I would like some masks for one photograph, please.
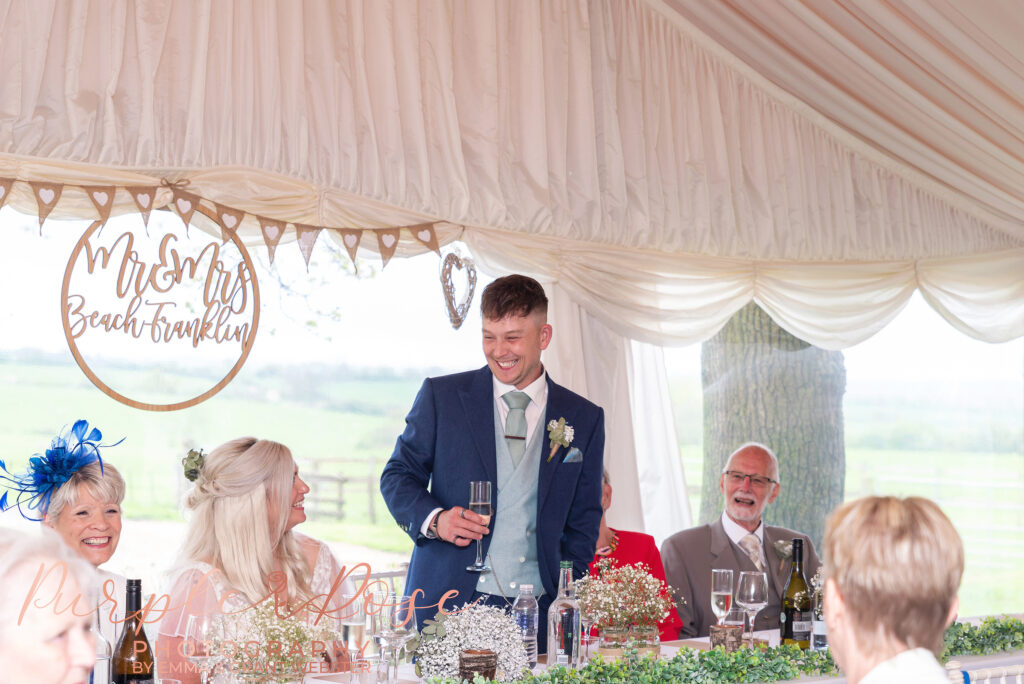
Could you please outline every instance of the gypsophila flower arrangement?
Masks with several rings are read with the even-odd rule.
[[[434,620],[427,620],[418,640],[410,643],[408,649],[416,658],[416,674],[424,679],[457,678],[459,654],[466,649],[488,649],[498,654],[497,679],[503,681],[516,681],[522,679],[528,668],[527,658],[520,631],[511,615],[497,607],[469,604],[458,611],[449,614],[439,613]]]
[[[582,610],[589,612],[594,616],[595,624],[603,628],[653,627],[666,617],[674,605],[669,586],[651,574],[647,565],[641,562],[613,567],[612,559],[604,558],[599,561],[597,574],[584,577],[575,582],[575,591]]]
[[[288,682],[301,681],[307,671],[318,672],[323,653],[332,642],[341,639],[340,634],[323,624],[310,625],[299,615],[291,615],[284,605],[276,609],[274,600],[269,600],[236,614],[226,616],[225,637],[235,643],[229,665],[232,672],[248,679],[256,677],[262,682]]]

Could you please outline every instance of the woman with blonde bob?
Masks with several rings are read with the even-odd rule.
[[[0,660],[3,684],[83,684],[90,681],[90,672],[95,660],[94,640],[90,629],[91,616],[79,601],[74,611],[65,606],[97,581],[91,565],[68,549],[53,532],[44,531],[42,535],[33,535],[11,529],[0,528],[0,628]]]
[[[298,475],[298,468],[288,448],[276,442],[245,437],[229,441],[194,461],[194,487],[187,493],[184,506],[191,514],[184,547],[172,579],[168,610],[159,628],[158,662],[162,675],[180,679],[183,684],[200,681],[198,672],[191,671],[183,656],[181,646],[190,615],[218,612],[242,614],[249,608],[268,600],[293,607],[313,600],[313,606],[322,606],[325,596],[331,594],[331,609],[340,607],[342,594],[353,592],[349,579],[332,594],[332,587],[342,569],[325,543],[291,531],[306,518],[302,501],[309,488]],[[327,626],[335,627],[327,617]]]
[[[84,420],[79,420],[51,441],[49,448],[31,458],[27,470],[20,474],[12,474],[3,469],[0,478],[15,495],[14,503],[7,504],[8,492],[0,500],[0,509],[15,508],[27,519],[41,522],[55,531],[70,549],[97,568],[110,560],[117,548],[122,530],[121,504],[125,495],[125,482],[116,467],[101,458],[100,451],[113,445],[101,445],[102,433]],[[125,578],[121,575],[100,569],[97,587],[89,587],[90,597],[100,604],[100,624],[103,637],[113,645],[124,614]]]
[[[897,681],[911,681],[921,684],[947,684],[948,675],[935,656],[942,651],[944,631],[954,621],[958,606],[957,595],[964,568],[963,543],[951,522],[934,502],[923,498],[868,497],[847,503],[834,511],[827,521],[824,542],[826,583],[824,611],[832,651],[849,684],[880,684]]]

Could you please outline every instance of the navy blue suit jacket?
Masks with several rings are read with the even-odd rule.
[[[460,592],[442,606],[448,611],[470,600],[480,575],[465,570],[475,559],[476,543],[462,548],[438,539],[428,539],[419,533],[423,522],[433,509],[468,505],[469,481],[484,480],[495,482],[491,500],[496,511],[498,499],[492,371],[486,366],[478,370],[425,380],[407,417],[406,426],[381,476],[381,492],[396,522],[415,542],[406,581],[406,594],[421,588],[426,596],[416,601],[417,606],[436,604],[447,590]],[[549,380],[537,499],[537,547],[540,572],[547,595],[556,596],[560,560],[572,560],[575,577],[584,576],[594,555],[602,511],[600,506],[604,441],[603,409]],[[546,424],[564,417],[575,433],[571,447],[561,447],[549,463]],[[573,446],[584,454],[581,462],[563,463]],[[417,611],[419,623],[439,611],[435,606]],[[485,554],[492,537],[484,535],[483,542]]]

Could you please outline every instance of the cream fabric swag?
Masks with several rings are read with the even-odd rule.
[[[190,193],[249,213],[238,230],[251,244],[261,241],[257,216],[330,228],[374,228],[436,221],[439,242],[464,239],[487,272],[526,271],[548,282],[558,333],[545,359],[557,380],[603,404],[609,419],[607,463],[618,488],[612,523],[664,536],[689,523],[659,351],[646,344],[688,344],[708,338],[743,304],[754,298],[793,334],[825,348],[841,348],[863,340],[893,319],[915,288],[951,323],[976,338],[996,343],[1024,335],[1024,238],[1020,26],[1024,10],[1007,0],[968,4],[934,0],[830,3],[762,0],[493,0],[458,2],[272,0],[0,0],[0,178],[17,178],[6,201],[29,213],[37,208],[26,181],[68,183],[54,216],[96,217],[81,185],[150,185],[187,179]],[[118,192],[114,213],[136,210],[126,192]],[[400,245],[399,257],[425,250],[411,240]]]
[[[745,302],[754,297],[790,331],[822,347],[837,348],[861,341],[893,317],[916,286],[953,325],[980,339],[999,342],[1024,334],[1022,186],[999,187],[997,170],[1018,170],[1015,149],[955,169],[966,190],[956,192],[934,179],[958,160],[935,155],[925,172],[856,138],[752,70],[663,4],[638,0],[464,3],[181,1],[8,1],[0,11],[0,176],[71,183],[143,184],[187,178],[190,190],[209,200],[272,218],[327,227],[381,227],[444,219],[443,242],[462,236],[483,259],[506,268],[515,264],[564,283],[574,299],[618,332],[646,342],[677,344],[705,339]],[[56,213],[95,214],[84,193],[67,191]],[[10,201],[20,208],[35,208],[26,187],[19,182]],[[1003,119],[1018,112],[1019,96],[1001,104]],[[252,216],[242,224],[242,235],[259,236]],[[119,195],[117,210],[131,210],[129,198]]]

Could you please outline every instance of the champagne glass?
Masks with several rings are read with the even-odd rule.
[[[712,569],[711,588],[711,604],[712,610],[716,616],[718,624],[722,624],[723,617],[728,613],[732,600],[734,574],[732,569]]]
[[[736,602],[746,610],[750,623],[750,641],[753,645],[754,623],[756,616],[767,604],[767,578],[765,572],[749,571],[741,572],[736,594]]]
[[[374,638],[378,641],[383,657],[387,657],[388,667],[387,684],[396,684],[398,672],[398,651],[412,638],[417,634],[415,613],[411,610],[412,597],[385,593],[374,594],[375,607],[371,615],[371,630]]]
[[[491,515],[492,487],[490,481],[470,481],[470,495],[469,510],[485,518],[483,525],[489,525]],[[477,540],[477,552],[475,562],[466,569],[471,572],[485,572],[491,570],[485,563],[482,554],[482,540]]]
[[[222,658],[220,645],[223,639],[223,627],[220,615],[212,613],[197,615],[190,615],[187,622],[183,648],[184,656],[199,669],[202,684],[207,684],[210,673]]]

